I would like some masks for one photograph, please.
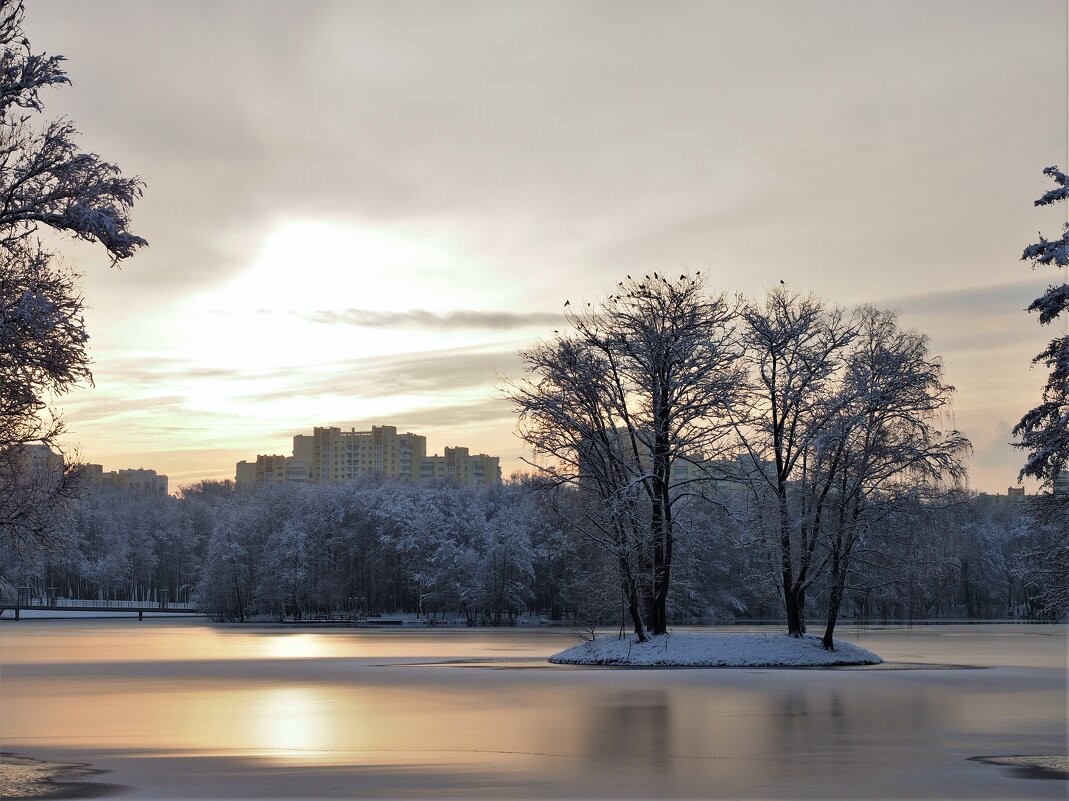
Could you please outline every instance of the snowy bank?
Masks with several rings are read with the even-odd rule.
[[[582,643],[550,657],[549,662],[562,664],[681,667],[781,667],[879,664],[883,660],[874,653],[848,642],[835,640],[835,651],[826,651],[820,646],[821,638],[812,634],[799,639],[778,633],[709,633],[681,632],[653,637],[646,643],[638,643],[634,636],[622,638],[604,637]]]

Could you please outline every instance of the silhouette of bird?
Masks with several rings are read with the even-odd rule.
[[[780,284],[783,285],[785,285],[785,280],[784,282],[781,278],[780,280]]]
[[[570,305],[570,300],[566,300],[565,304],[563,305],[566,307]]]
[[[680,275],[680,280],[683,280],[685,277],[685,275],[683,274]]]

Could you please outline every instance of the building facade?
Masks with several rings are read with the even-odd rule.
[[[85,473],[88,483],[92,487],[109,487],[123,491],[133,492],[143,494],[156,494],[167,495],[169,486],[168,475],[158,474],[155,470],[142,468],[130,469],[122,469],[115,471],[104,471],[102,465],[96,464],[86,464]]]
[[[1064,498],[1069,498],[1069,469],[1060,471],[1053,481],[1052,490],[1053,494],[1057,497]]]
[[[344,481],[367,475],[414,479],[419,478],[422,461],[426,454],[426,437],[408,432],[399,435],[395,426],[373,426],[370,431],[344,430],[336,427],[316,427],[313,432],[310,474],[312,481]]]
[[[62,473],[65,463],[63,456],[52,450],[47,444],[31,444],[18,447],[18,455],[21,462],[22,469],[28,472],[53,474]]]
[[[446,447],[442,456],[435,455],[423,458],[419,477],[426,480],[455,480],[470,486],[487,486],[501,481],[500,458],[483,454],[471,455],[467,447]]]
[[[293,456],[259,455],[255,462],[242,461],[236,464],[236,482],[243,486],[286,481],[342,482],[369,475],[410,480],[456,480],[471,486],[483,486],[499,482],[501,478],[499,457],[483,454],[471,455],[467,447],[446,447],[443,456],[427,455],[426,437],[411,432],[399,433],[395,426],[373,426],[369,431],[345,430],[338,427],[316,427],[311,435],[300,434],[293,437]]]

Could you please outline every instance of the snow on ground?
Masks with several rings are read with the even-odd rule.
[[[821,638],[813,635],[795,639],[780,633],[716,633],[680,632],[653,637],[646,643],[638,643],[634,636],[622,638],[602,637],[582,643],[550,657],[552,663],[565,664],[683,667],[779,667],[877,664],[883,661],[875,654],[849,642],[835,640],[835,651],[825,651],[820,644]]]

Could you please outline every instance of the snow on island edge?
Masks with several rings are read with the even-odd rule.
[[[551,656],[548,661],[556,664],[682,667],[799,667],[879,664],[883,660],[874,653],[849,642],[834,640],[836,651],[827,651],[820,646],[821,638],[815,635],[793,638],[781,633],[708,633],[682,632],[653,637],[646,643],[638,643],[634,636],[619,638],[608,636],[581,643]]]

